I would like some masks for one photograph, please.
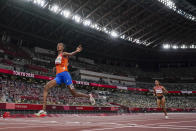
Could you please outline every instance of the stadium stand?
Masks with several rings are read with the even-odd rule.
[[[0,98],[1,96],[0,102],[17,103],[40,104],[42,103],[42,97],[43,87],[46,81],[41,81],[30,79],[14,77],[15,76],[9,77],[11,76],[2,75],[0,81]],[[111,102],[123,106],[128,107],[147,108],[151,108],[156,107],[156,99],[152,95],[152,93],[146,93],[135,91],[130,91],[114,89],[110,89],[98,88],[94,87],[93,94],[97,102],[97,106],[111,106]],[[67,88],[63,86],[56,88],[50,90],[48,100],[48,104],[64,105],[75,106],[86,106],[90,105],[88,99],[84,98],[76,98],[72,97]],[[175,95],[169,95],[166,97],[167,101],[167,107],[174,108],[180,108],[184,109],[189,108],[195,108],[196,106],[195,95],[189,94],[177,94]],[[75,84],[76,89],[82,92],[86,93],[93,90],[87,85],[83,85]],[[180,84],[173,86],[173,84],[170,86],[165,86],[169,89],[185,89],[184,87],[185,85],[189,88],[186,84]],[[152,88],[153,85],[151,84],[140,83],[139,87],[142,88],[148,88],[146,89]],[[194,84],[191,84],[189,89],[195,89],[191,87]]]

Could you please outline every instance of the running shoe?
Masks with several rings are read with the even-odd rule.
[[[168,119],[168,116],[165,116],[165,119]]]
[[[45,110],[41,110],[37,113],[34,114],[39,117],[43,117],[47,115],[47,112],[43,111]]]

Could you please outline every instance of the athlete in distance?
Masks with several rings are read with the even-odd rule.
[[[56,69],[56,78],[50,81],[45,85],[43,95],[43,109],[36,113],[37,116],[43,115],[47,115],[46,108],[47,99],[48,91],[49,89],[54,87],[63,83],[66,84],[69,89],[69,90],[74,97],[84,97],[89,98],[92,105],[96,104],[95,103],[95,101],[92,95],[92,94],[87,95],[76,91],[72,82],[72,79],[68,71],[68,64],[69,56],[72,56],[82,51],[82,47],[80,44],[76,49],[76,51],[70,53],[66,52],[64,52],[64,47],[65,47],[63,43],[58,43],[57,46],[58,55],[55,61]]]
[[[165,118],[168,119],[168,117],[165,106],[165,100],[166,102],[165,97],[163,94],[167,94],[169,92],[162,86],[161,86],[159,81],[157,80],[155,80],[154,95],[155,96],[157,97],[157,104],[158,108],[161,108],[161,106],[165,115]]]

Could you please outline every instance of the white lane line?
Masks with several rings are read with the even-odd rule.
[[[0,124],[2,126],[17,126],[15,125],[20,126],[35,126],[33,125],[38,126],[48,126],[46,125],[51,126],[63,126],[64,124],[57,123],[53,124],[45,123],[8,123],[10,124],[6,123],[1,123],[3,124]]]
[[[7,120],[17,122],[19,123],[20,122],[26,123],[27,122],[42,123],[59,123],[56,121],[47,121],[43,120],[45,121],[41,120],[32,120],[18,119],[12,119],[8,120],[10,119],[4,119]]]
[[[170,122],[159,123],[147,124],[144,125],[151,125],[149,126],[153,125],[157,125],[170,124],[183,123],[187,123],[191,122],[196,121],[196,120],[191,120],[189,121],[184,121]],[[168,120],[169,120],[169,119],[168,118]]]
[[[104,128],[93,129],[87,130],[81,130],[84,131],[96,131],[111,130],[117,129],[130,128],[142,128],[157,129],[164,129],[179,130],[187,130],[196,131],[196,129],[186,128],[172,127],[156,127],[141,125],[132,125],[130,126],[123,126],[119,127],[118,125],[118,127]]]
[[[187,126],[175,125],[160,125],[160,126],[173,127],[183,127],[188,128],[188,127],[192,128],[196,128],[196,126]]]
[[[185,128],[185,127],[171,127],[169,126],[168,128],[167,126],[159,126],[159,127],[145,126],[145,125],[138,126],[139,128],[152,128],[153,129],[193,130],[196,131],[196,129],[192,129],[192,128]],[[136,127],[137,127],[137,126]]]
[[[43,128],[55,126],[57,125],[45,125],[43,126],[31,126],[17,127],[8,127],[0,128],[0,130],[11,129],[19,129],[32,128],[38,128],[43,127]],[[59,124],[59,126],[60,126],[60,125]]]

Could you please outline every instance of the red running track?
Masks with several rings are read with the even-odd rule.
[[[148,113],[144,114],[140,113],[142,114],[134,114],[126,115],[128,114],[120,115],[105,116],[87,115],[65,115],[41,118],[11,118],[3,119],[5,118],[0,118],[0,131],[56,131],[196,131],[196,113],[170,113],[169,115],[169,119],[164,119],[164,117],[163,113]]]

